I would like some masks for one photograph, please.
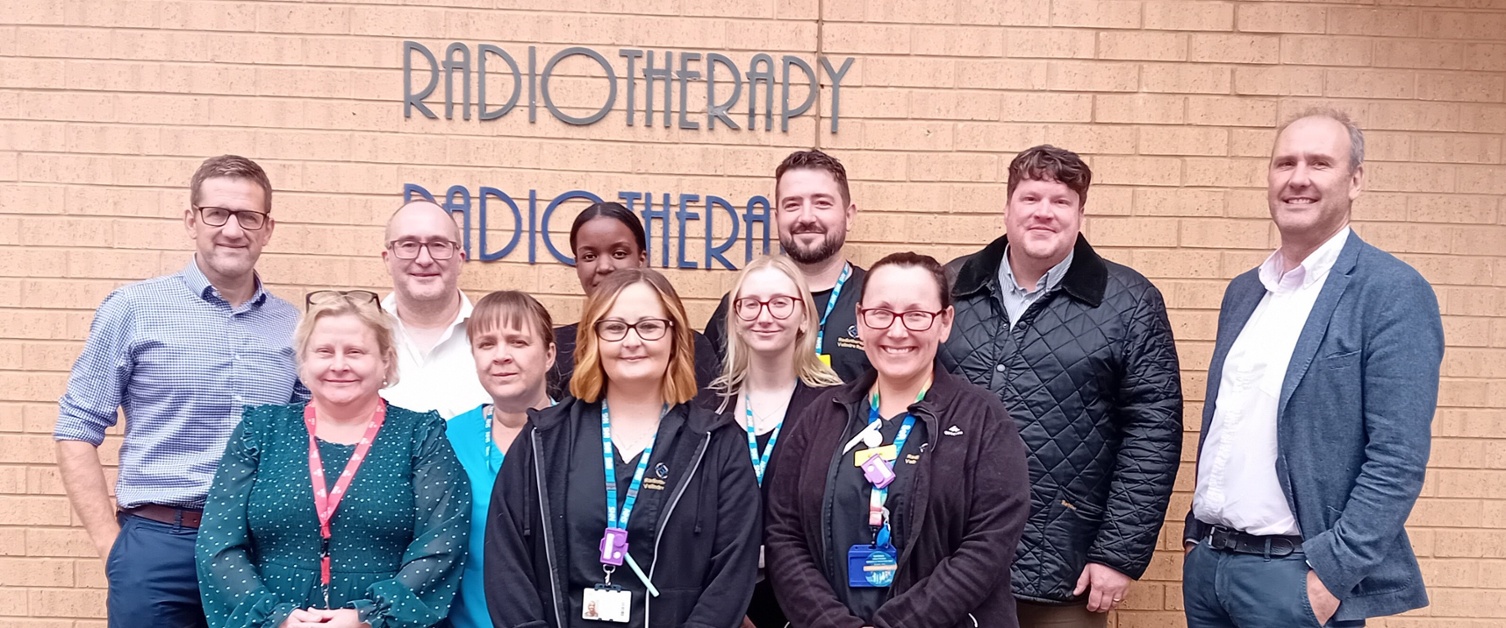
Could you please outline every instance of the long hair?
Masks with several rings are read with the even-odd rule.
[[[793,357],[797,377],[809,387],[823,387],[838,385],[843,382],[832,369],[819,359],[815,342],[819,321],[815,304],[803,275],[789,258],[782,254],[762,256],[744,267],[731,291],[724,321],[726,347],[722,373],[708,386],[723,398],[719,410],[725,410],[728,405],[742,390],[751,366],[751,350],[738,327],[743,322],[735,315],[735,303],[747,278],[754,272],[764,269],[772,269],[781,272],[793,281],[803,309],[804,322],[797,332]]]
[[[672,284],[660,273],[649,268],[617,270],[609,275],[587,296],[578,330],[578,340],[575,351],[575,368],[568,387],[572,395],[585,402],[597,402],[604,396],[608,382],[598,347],[600,340],[594,326],[606,316],[624,289],[635,284],[646,284],[656,292],[671,321],[671,353],[667,369],[661,384],[661,393],[666,403],[677,405],[692,400],[698,392],[695,377],[693,332],[681,301]]]

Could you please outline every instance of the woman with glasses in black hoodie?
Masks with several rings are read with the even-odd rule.
[[[858,304],[859,333],[873,368],[859,380],[831,389],[802,410],[786,440],[782,439],[766,482],[768,494],[765,546],[769,573],[780,604],[795,628],[1018,628],[1009,572],[1029,509],[1025,450],[1015,425],[997,397],[942,369],[936,362],[937,348],[950,335],[953,313],[942,267],[931,256],[896,252],[870,267]]]
[[[648,269],[623,269],[608,275],[588,296],[583,313],[570,397],[550,408],[530,412],[530,421],[509,450],[493,495],[484,541],[486,595],[494,625],[509,628],[604,626],[738,628],[753,590],[757,564],[761,502],[742,428],[690,403],[696,392],[690,331],[679,297],[663,275]]]

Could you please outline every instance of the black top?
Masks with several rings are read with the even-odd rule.
[[[844,382],[853,381],[865,372],[870,366],[857,330],[856,310],[866,271],[854,264],[852,274],[846,283],[824,327],[825,331],[819,351],[831,357],[831,367]],[[724,295],[705,327],[705,335],[716,352],[719,360],[726,355],[726,323],[728,319],[729,295]],[[818,322],[825,311],[831,293],[831,289],[811,293],[817,309],[812,314]]]
[[[555,399],[562,399],[569,394],[569,385],[575,365],[575,353],[578,329],[578,322],[554,328],[556,347],[555,367],[547,375],[547,387],[549,395]],[[721,368],[720,356],[706,336],[697,331],[691,330],[695,344],[694,353],[695,375],[698,388],[704,389],[720,374]]]
[[[855,452],[866,448],[860,443],[849,452],[836,451],[824,501],[831,525],[827,542],[832,551],[827,556],[832,563],[826,572],[839,600],[844,602],[854,615],[870,622],[889,592],[887,587],[848,587],[848,549],[857,544],[872,544],[873,534],[867,520],[871,486],[860,468],[854,465]],[[896,478],[890,485],[885,507],[890,510],[892,543],[898,552],[903,550],[908,512],[904,510],[905,496],[915,481],[914,466],[918,463],[927,442],[925,424],[917,419],[895,465]],[[865,400],[850,419],[842,439],[844,444],[866,427],[871,407]],[[884,445],[892,444],[903,422],[905,413],[884,420],[880,430]]]
[[[606,527],[605,477],[602,462],[602,432],[599,421],[582,420],[573,440],[567,481],[571,487],[564,501],[564,519],[567,523],[569,543],[569,558],[565,592],[569,599],[568,616],[575,622],[582,616],[583,590],[604,582],[604,572],[599,559],[599,541]],[[656,527],[667,498],[665,478],[669,469],[667,460],[676,447],[680,428],[684,423],[684,413],[670,413],[661,421],[642,486],[628,523],[628,551],[645,571],[653,561]],[[643,599],[648,590],[625,563],[612,574],[611,583],[631,592],[634,600],[629,626],[645,626]],[[614,447],[613,457],[615,465],[619,516],[641,453],[626,461]],[[665,473],[658,473],[660,465]]]

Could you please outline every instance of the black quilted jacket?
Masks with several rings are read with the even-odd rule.
[[[1080,235],[1072,263],[1059,286],[1032,304],[1012,330],[1000,297],[998,273],[1007,242],[1002,236],[977,253],[954,260],[948,266],[956,302],[956,323],[939,359],[946,368],[999,395],[1017,423],[1028,451],[1031,486],[1031,510],[1012,570],[1012,588],[1018,598],[1049,603],[1074,601],[1073,590],[1086,562],[1102,563],[1138,580],[1149,564],[1163,523],[1178,466],[1182,439],[1182,398],[1177,354],[1161,293],[1135,270],[1102,259]]]

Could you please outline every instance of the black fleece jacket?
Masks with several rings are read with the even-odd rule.
[[[635,619],[628,627],[737,628],[741,623],[755,583],[758,561],[761,499],[747,451],[745,432],[729,421],[688,403],[674,406],[663,419],[651,462],[649,478],[658,474],[660,491],[652,491],[647,480],[637,508],[630,524],[630,551],[661,593],[650,598],[628,568],[619,569],[612,581],[634,591]],[[573,451],[579,432],[600,421],[601,405],[568,398],[554,407],[530,412],[530,421],[510,448],[497,481],[487,521],[484,571],[488,605],[495,626],[509,628],[578,627],[599,628],[602,622],[585,620],[571,610],[570,596],[591,584],[570,581],[571,572],[593,572],[601,569],[594,559],[599,538],[573,538],[566,517],[566,503],[602,503],[601,486],[569,487],[570,468],[587,464],[601,472],[600,450],[583,454]],[[655,533],[639,537],[637,530],[651,520]],[[650,509],[644,500],[651,491],[658,505]],[[589,559],[590,565],[568,563]],[[577,551],[584,544],[592,551]]]
[[[837,597],[823,568],[834,551],[845,561],[846,548],[824,548],[829,523],[823,520],[826,480],[849,419],[861,406],[877,375],[871,370],[857,381],[827,390],[803,410],[788,436],[782,436],[765,480],[768,496],[765,535],[766,567],[781,605],[794,626],[802,628],[859,628],[870,625],[880,628],[1018,628],[1015,600],[1010,591],[1009,569],[1029,510],[1029,488],[1024,447],[1015,425],[997,397],[936,366],[932,389],[909,409],[925,426],[927,435],[911,493],[900,510],[892,514],[909,533],[889,595],[871,620],[855,617]],[[863,512],[832,515],[862,517]]]

